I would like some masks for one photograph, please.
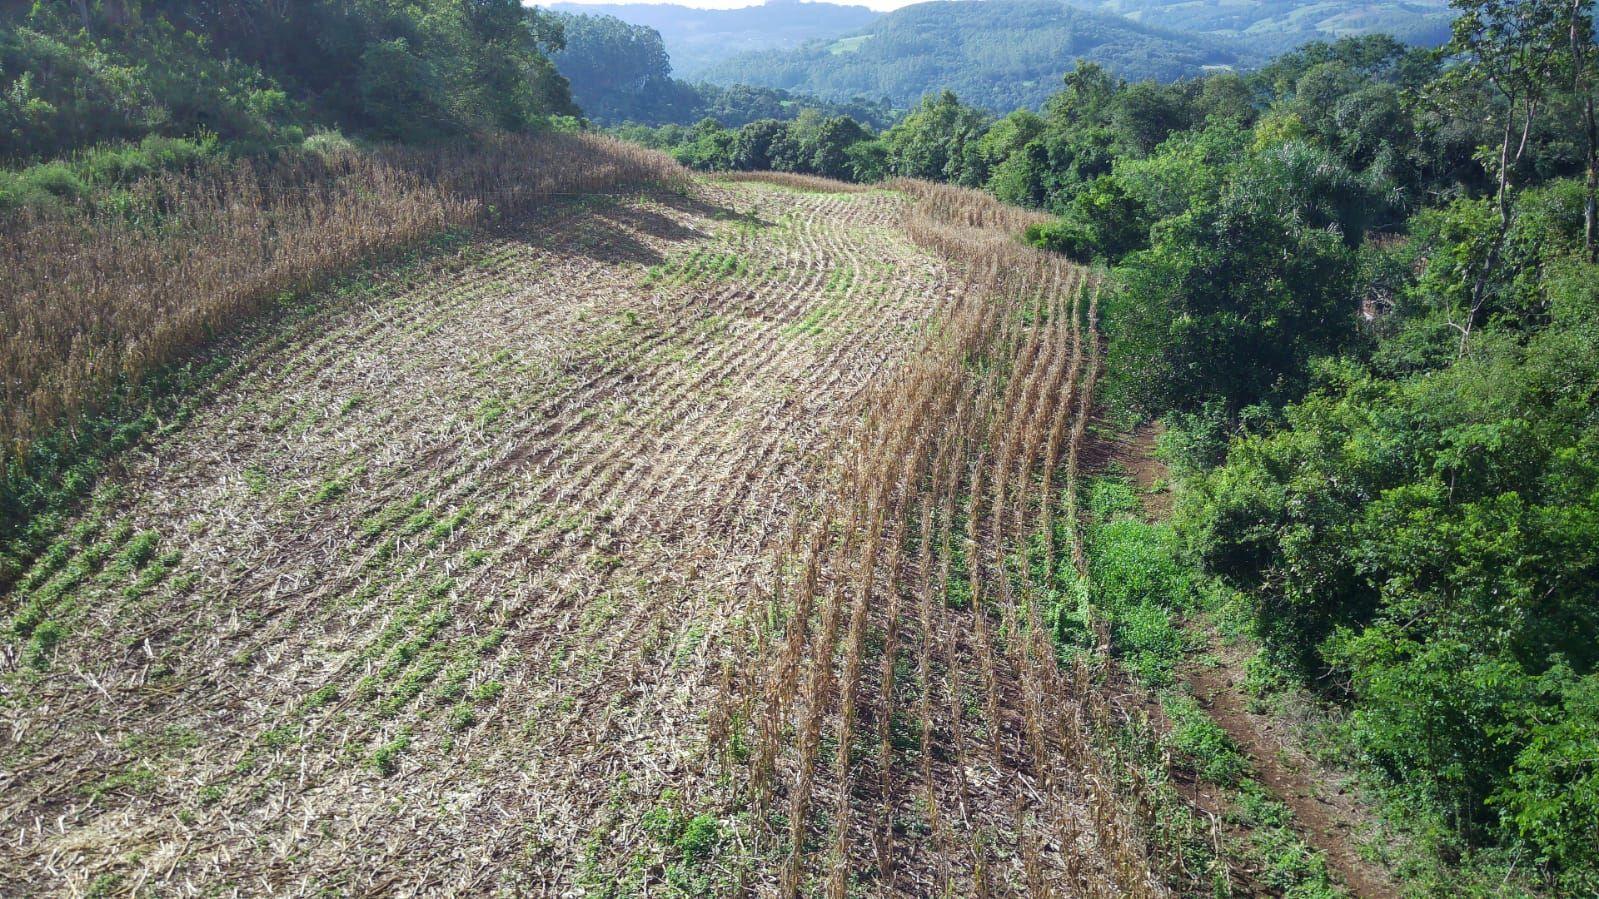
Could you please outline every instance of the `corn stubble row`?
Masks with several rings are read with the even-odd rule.
[[[281,295],[301,292],[355,265],[497,213],[521,213],[566,194],[593,193],[652,184],[679,186],[688,176],[663,154],[598,137],[551,134],[536,136],[495,136],[451,147],[300,155],[274,163],[233,162],[139,181],[113,202],[15,214],[0,228],[0,390],[0,462],[25,457],[31,441],[97,407],[118,385],[135,384],[270,305]]]
[[[787,617],[781,634],[761,640],[762,665],[730,683],[725,701],[752,730],[742,776],[778,864],[768,889],[784,899],[817,891],[839,899],[862,888],[878,895],[1160,896],[1137,822],[1090,743],[1110,713],[1091,687],[1086,666],[1061,666],[1046,621],[1044,572],[1083,562],[1076,530],[1076,473],[1098,369],[1097,286],[1085,271],[1013,239],[1035,217],[974,191],[903,181],[891,185],[913,197],[904,225],[914,241],[955,261],[971,283],[934,323],[921,350],[868,396],[864,421],[842,441],[836,492],[808,525],[796,530],[784,554],[776,596]]]

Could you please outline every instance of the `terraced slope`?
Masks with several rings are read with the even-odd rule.
[[[641,881],[726,893],[760,881],[761,853],[727,851],[704,863],[704,843],[735,847],[756,828],[747,814],[699,815],[703,802],[737,793],[721,757],[748,754],[715,707],[765,631],[774,558],[799,513],[819,503],[821,476],[867,385],[968,282],[903,235],[901,195],[800,193],[761,185],[706,185],[691,195],[609,200],[564,209],[323,300],[323,308],[254,346],[193,415],[123,461],[121,472],[1,605],[9,617],[0,675],[0,889],[6,892],[192,895],[477,893],[596,894]]]

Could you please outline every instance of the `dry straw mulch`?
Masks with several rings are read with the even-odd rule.
[[[749,760],[733,763],[752,805],[784,822],[759,834],[776,860],[760,873],[754,888],[787,899],[819,889],[826,895],[1023,895],[1156,896],[1164,893],[1143,840],[1141,823],[1094,748],[1093,735],[1109,713],[1083,668],[1061,670],[1043,612],[1050,599],[1037,573],[1083,562],[1076,524],[1078,458],[1092,408],[1098,366],[1097,285],[1089,273],[1018,242],[1017,233],[1041,217],[1004,206],[979,192],[901,180],[890,186],[913,197],[902,224],[914,241],[950,260],[963,279],[957,299],[941,312],[920,348],[873,383],[866,415],[844,443],[829,500],[791,536],[775,606],[787,617],[725,690],[719,720],[744,728]]]
[[[294,156],[278,163],[220,162],[195,172],[144,179],[113,200],[49,211],[23,210],[0,224],[0,467],[25,455],[31,440],[95,407],[115,385],[136,382],[238,324],[284,294],[300,292],[367,259],[480,220],[491,210],[520,214],[560,196],[651,185],[682,186],[688,175],[666,156],[605,138],[554,134],[530,137],[494,136],[445,148]]]
[[[722,895],[769,862],[748,848],[753,826],[720,805],[723,741],[708,710],[765,619],[774,558],[799,511],[822,503],[818,477],[862,407],[866,385],[901,358],[934,312],[957,299],[965,280],[896,233],[905,201],[886,194],[813,194],[705,186],[685,196],[629,197],[535,216],[338,298],[294,330],[247,353],[229,382],[180,429],[129,454],[118,493],[88,508],[6,601],[7,615],[49,622],[58,642],[43,654],[8,626],[0,640],[0,884],[30,884],[34,893],[82,893],[98,880],[114,893],[304,895],[323,893],[566,895],[602,884],[659,883],[680,856],[644,824],[655,810],[716,814],[724,836],[704,873]]]

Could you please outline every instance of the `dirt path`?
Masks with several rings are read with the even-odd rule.
[[[1293,812],[1295,829],[1309,846],[1322,853],[1339,879],[1356,895],[1368,899],[1396,899],[1401,893],[1384,870],[1361,857],[1355,845],[1360,831],[1366,823],[1366,814],[1351,794],[1337,785],[1337,776],[1325,771],[1276,733],[1272,722],[1249,711],[1243,688],[1247,658],[1207,630],[1210,657],[1218,664],[1187,664],[1178,672],[1205,710],[1249,758],[1256,777]],[[1171,491],[1154,489],[1170,476],[1165,466],[1154,454],[1159,431],[1147,425],[1130,436],[1105,441],[1104,459],[1121,465],[1139,487],[1147,515],[1157,520],[1171,513]]]
[[[1365,899],[1396,899],[1401,894],[1383,870],[1359,856],[1355,842],[1366,817],[1351,795],[1341,789],[1309,759],[1290,749],[1271,731],[1269,723],[1248,711],[1242,688],[1245,660],[1214,639],[1211,649],[1222,662],[1217,666],[1189,665],[1181,673],[1203,707],[1249,758],[1256,777],[1293,812],[1295,827],[1307,844],[1325,855],[1328,865],[1352,893]]]
[[[205,408],[121,462],[121,474],[2,604],[10,623],[0,659],[0,894],[120,894],[568,894],[672,879],[680,826],[716,788],[718,746],[706,702],[756,626],[778,542],[814,497],[833,434],[858,417],[862,388],[895,360],[955,287],[944,264],[907,242],[897,228],[904,198],[884,193],[804,194],[761,186],[703,186],[693,197],[601,201],[557,212],[327,299],[327,310],[253,350]],[[699,886],[725,895],[748,874],[731,864]],[[735,846],[747,824],[728,819],[722,841]]]

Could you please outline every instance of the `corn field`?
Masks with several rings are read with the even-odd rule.
[[[765,834],[782,858],[765,887],[780,897],[856,895],[863,883],[872,895],[1160,896],[1134,816],[1113,788],[1087,736],[1095,718],[1107,714],[1082,668],[1062,669],[1044,618],[1048,597],[1039,575],[1084,561],[1075,529],[1077,471],[1098,369],[1097,283],[1086,271],[1019,244],[1014,235],[1033,218],[976,192],[902,180],[891,186],[913,197],[902,224],[913,241],[953,260],[965,281],[956,301],[935,321],[923,346],[871,389],[863,421],[841,444],[835,491],[788,541],[774,598],[785,624],[762,648],[755,675],[728,690],[726,719],[749,722],[747,790],[755,808],[777,811],[785,825]]]
[[[599,173],[547,162],[615,148],[560,139],[535,156],[427,154],[314,163],[342,173],[275,244],[240,224],[227,246],[257,291],[168,311],[170,354],[290,285],[317,291],[317,267],[272,260],[285,243],[343,259],[311,238],[319,227],[377,236],[398,220],[417,233],[514,211],[461,245],[342,289],[242,350],[189,420],[124,454],[113,485],[86,504],[6,595],[0,653],[0,882],[67,894],[347,893],[662,896],[1162,896],[1146,813],[1092,741],[1115,723],[1086,666],[1060,663],[1048,622],[1059,574],[1083,565],[1076,490],[1099,365],[1096,277],[1014,240],[1031,217],[972,192],[905,181],[865,192],[775,179],[688,182],[654,156],[619,155]],[[158,365],[129,314],[108,320],[100,352]],[[550,195],[653,181],[682,188],[550,206]],[[225,210],[219,181],[209,215],[273,231],[271,194],[251,195],[268,211]],[[156,232],[122,251],[160,279],[159,249],[183,245]],[[226,281],[221,253],[178,265],[190,285]],[[36,341],[61,378],[80,357]],[[392,184],[367,201],[353,183]]]
[[[230,329],[284,295],[302,292],[372,257],[481,220],[491,210],[518,214],[562,194],[586,194],[647,185],[681,186],[685,175],[665,156],[595,136],[546,135],[537,137],[496,136],[465,147],[295,157],[276,164],[216,163],[202,171],[141,180],[113,202],[16,214],[0,231],[0,423],[0,463],[24,456],[31,440],[89,410],[118,384],[134,383]]]

